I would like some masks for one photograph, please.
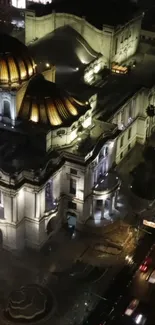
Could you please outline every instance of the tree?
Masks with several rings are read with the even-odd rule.
[[[143,154],[143,158],[144,156],[145,161],[151,161],[153,165],[155,162],[155,148],[151,146],[149,146],[144,150]]]
[[[148,116],[150,117],[154,117],[155,115],[155,106],[150,104],[146,110]]]

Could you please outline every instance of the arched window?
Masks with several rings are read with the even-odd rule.
[[[104,156],[104,152],[103,148],[102,148],[99,154],[99,162]]]
[[[53,207],[53,183],[51,179],[46,185],[45,190],[45,209],[46,211],[50,211]]]
[[[3,105],[3,116],[9,118],[11,118],[10,105],[9,101],[8,100],[4,100]]]

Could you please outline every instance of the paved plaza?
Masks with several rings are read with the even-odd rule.
[[[0,252],[1,263],[0,274],[0,304],[2,309],[8,296],[12,291],[17,289],[21,286],[31,284],[38,284],[51,290],[55,300],[56,308],[51,320],[42,321],[44,324],[52,321],[56,325],[80,324],[82,321],[81,314],[85,318],[93,308],[100,298],[99,297],[108,286],[113,277],[120,269],[124,264],[124,257],[135,248],[135,234],[127,227],[122,230],[121,225],[117,224],[116,229],[111,230],[106,236],[91,234],[83,232],[81,233],[77,232],[76,238],[72,240],[70,235],[66,230],[62,229],[52,237],[42,251],[39,253],[29,250],[17,254],[16,252],[12,253],[2,250]],[[130,191],[129,187],[130,181],[130,172],[142,158],[142,147],[138,146],[126,159],[119,167],[118,171],[123,181],[123,187],[119,202],[123,201],[123,197],[130,199]],[[80,261],[86,265],[91,265],[98,268],[99,274],[95,272],[90,278],[88,274],[82,279],[77,270],[78,277],[72,276],[72,268],[75,264],[75,270],[77,261]],[[105,245],[105,241],[109,242],[114,242],[121,246],[122,243],[122,251],[118,255],[102,253],[95,250],[96,245]],[[125,233],[125,237],[129,238],[123,247],[124,238],[121,234]],[[135,203],[134,207],[128,208],[128,214],[134,211]],[[121,219],[126,219],[124,212]],[[124,221],[120,220],[123,226]]]
[[[92,309],[99,299],[98,295],[102,293],[103,289],[106,289],[113,276],[122,266],[124,262],[124,258],[122,255],[116,256],[105,254],[100,255],[98,252],[94,253],[94,246],[100,242],[101,244],[104,239],[96,236],[89,236],[85,234],[79,234],[75,240],[72,240],[66,231],[62,230],[53,237],[41,253],[34,252],[28,250],[20,253],[12,253],[2,250],[0,252],[1,263],[0,274],[0,300],[1,310],[3,309],[6,300],[10,293],[22,286],[30,284],[38,284],[51,290],[55,300],[56,308],[56,313],[51,317],[55,325],[60,324],[71,324],[73,318],[75,318],[75,323],[82,321],[79,317],[88,313]],[[99,267],[101,271],[93,271],[91,278],[86,274],[82,280],[81,275],[75,278],[71,275],[72,265],[76,263],[79,260],[87,265],[91,265]],[[93,252],[92,255],[91,248]]]

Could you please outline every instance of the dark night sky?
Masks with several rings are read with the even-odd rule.
[[[109,1],[101,0],[63,0],[56,0],[51,4],[44,7],[43,6],[37,11],[37,15],[49,14],[52,10],[56,10],[56,12],[62,12],[71,13],[81,17],[86,17],[87,21],[88,21],[97,27],[101,29],[103,24],[117,25],[125,23],[137,9],[137,5],[133,4],[128,0],[107,0]],[[31,8],[39,8],[39,6],[33,5],[32,4]]]

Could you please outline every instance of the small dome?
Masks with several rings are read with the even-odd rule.
[[[11,88],[15,88],[19,86],[22,82],[27,80],[32,76],[34,75],[35,71],[35,64],[33,60],[29,54],[28,49],[27,47],[15,38],[10,36],[11,35],[0,34],[0,87]]]
[[[48,81],[42,76],[44,75],[39,74],[30,80],[25,90],[25,85],[20,89],[17,95],[17,114],[19,118],[23,120],[27,120],[38,123],[46,124],[55,127],[63,125],[66,126],[71,124],[79,116],[84,114],[88,110],[89,106],[78,101],[71,96],[66,92],[61,89],[54,83]]]

